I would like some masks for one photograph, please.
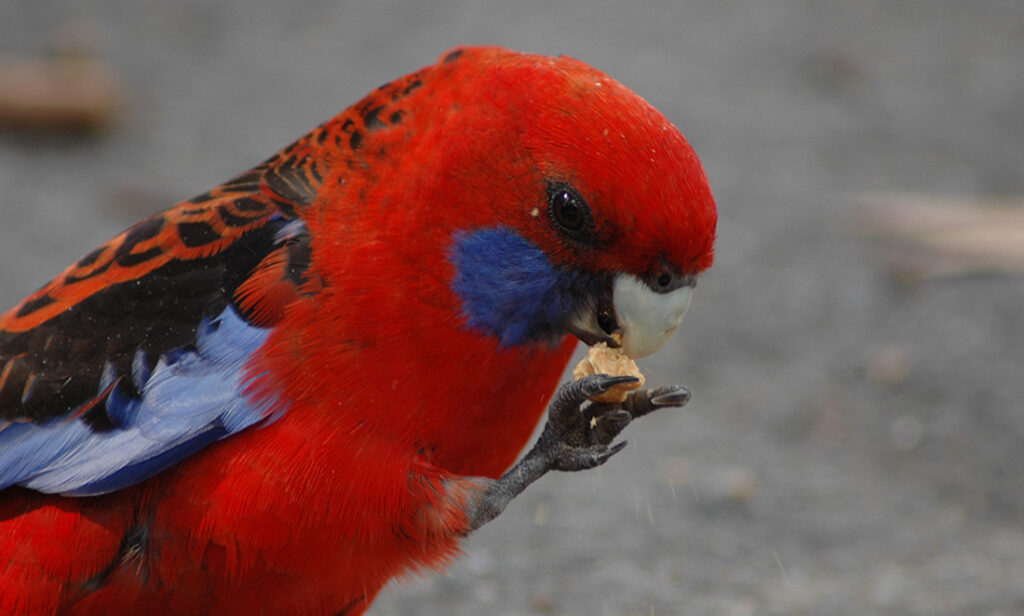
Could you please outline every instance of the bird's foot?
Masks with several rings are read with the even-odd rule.
[[[535,456],[544,462],[547,470],[572,471],[585,470],[599,466],[625,447],[626,440],[613,445],[613,441],[633,419],[650,413],[660,408],[684,406],[689,400],[690,392],[682,386],[669,386],[651,390],[638,390],[631,392],[623,403],[591,403],[583,406],[589,398],[602,394],[617,385],[636,381],[635,377],[596,374],[560,386],[549,406],[548,421],[540,438],[527,457]]]
[[[601,465],[625,447],[626,441],[611,443],[633,419],[667,407],[681,407],[689,401],[690,393],[685,387],[674,385],[651,390],[642,389],[631,392],[623,403],[587,403],[588,399],[601,394],[618,385],[635,381],[636,377],[596,374],[563,384],[556,392],[548,408],[548,420],[540,437],[532,449],[514,466],[499,479],[489,486],[470,514],[470,530],[477,528],[498,515],[510,501],[529,485],[551,470],[568,471],[587,470]]]

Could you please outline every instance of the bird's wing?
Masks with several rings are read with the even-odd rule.
[[[0,317],[0,489],[16,484],[47,493],[90,495],[117,490],[141,481],[214,442],[264,420],[280,409],[247,393],[249,360],[265,341],[287,303],[314,288],[306,278],[310,253],[309,236],[295,209],[312,201],[319,178],[315,168],[285,153],[210,192],[139,223],[84,258]]]

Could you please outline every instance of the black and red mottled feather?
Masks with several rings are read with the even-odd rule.
[[[9,421],[41,421],[67,415],[95,396],[104,368],[110,363],[119,377],[130,373],[133,360],[141,352],[150,371],[162,353],[192,345],[202,317],[214,317],[230,305],[261,326],[269,326],[305,282],[303,274],[308,262],[308,236],[296,233],[282,241],[276,236],[296,217],[295,208],[306,206],[316,193],[308,169],[295,166],[294,157],[286,157],[272,165],[267,163],[201,196],[140,222],[82,259],[0,318],[0,417]]]

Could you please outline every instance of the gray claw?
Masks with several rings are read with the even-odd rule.
[[[584,449],[568,449],[555,459],[555,468],[562,471],[575,471],[588,470],[604,464],[609,459],[624,448],[628,442],[624,441],[611,447],[600,445],[594,446]]]
[[[623,441],[618,443],[611,447],[608,451],[601,455],[600,459],[600,463],[602,464],[626,447],[629,441]]]
[[[593,383],[594,392],[590,395],[597,395],[606,392],[617,385],[634,382],[638,382],[639,378],[632,376],[612,376],[601,374],[596,374],[585,378],[588,383],[585,388],[590,389],[589,384]]]
[[[683,386],[675,385],[658,388],[652,391],[638,390],[630,394],[623,406],[627,410],[636,418],[666,407],[682,407],[690,400],[690,392]]]
[[[669,391],[662,393],[658,393],[650,398],[650,403],[657,406],[684,406],[690,400],[691,394],[687,389],[680,386],[674,386],[678,389],[675,391]]]
[[[549,408],[549,416],[560,418],[559,421],[565,421],[578,413],[580,405],[586,402],[588,398],[601,394],[617,385],[636,381],[636,377],[628,376],[611,376],[600,374],[595,374],[564,384],[557,390]]]

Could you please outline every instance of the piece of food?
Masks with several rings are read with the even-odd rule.
[[[590,398],[595,402],[622,403],[626,398],[629,391],[636,390],[643,386],[645,379],[635,362],[625,354],[621,348],[611,348],[602,342],[594,345],[589,349],[587,354],[577,365],[573,371],[573,377],[577,380],[592,374],[606,374],[612,376],[636,376],[639,380],[635,382],[618,385],[603,394]]]

